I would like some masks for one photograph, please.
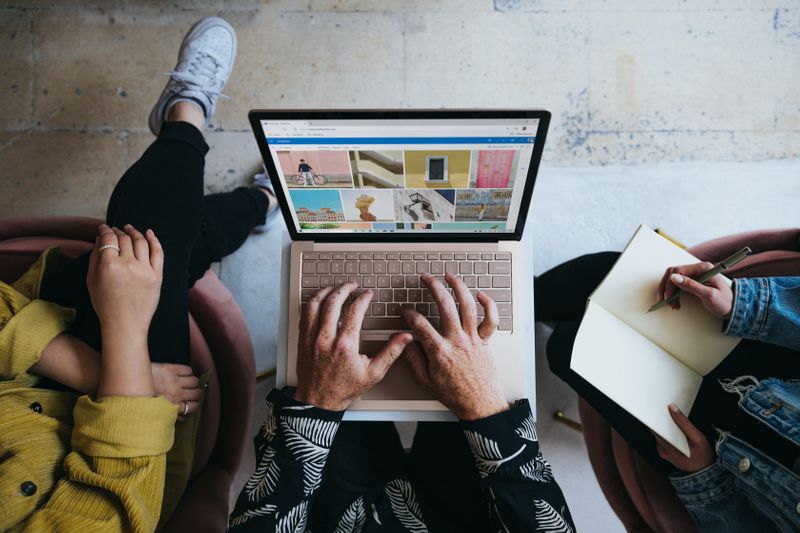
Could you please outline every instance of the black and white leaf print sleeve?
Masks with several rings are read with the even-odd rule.
[[[254,440],[256,455],[256,468],[239,495],[235,508],[229,519],[229,531],[274,531],[282,533],[305,532],[310,502],[322,483],[322,473],[343,413],[329,411],[295,401],[292,397],[293,389],[287,388],[281,391],[274,388],[267,397],[267,415]]]
[[[484,494],[490,504],[493,520],[498,531],[508,532],[525,531],[574,532],[574,525],[562,493],[554,478],[550,465],[540,453],[535,421],[528,400],[520,400],[509,410],[477,421],[461,421],[462,428],[474,458]]]
[[[388,497],[394,516],[398,521],[410,533],[427,533],[428,529],[423,519],[420,507],[417,501],[416,496],[411,485],[407,480],[401,479],[395,479],[386,484],[385,491]]]

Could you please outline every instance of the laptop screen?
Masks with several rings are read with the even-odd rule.
[[[523,203],[526,181],[535,179],[536,171],[530,173],[540,120],[536,118],[472,118],[306,119],[260,118],[258,122],[274,169],[273,183],[281,187],[283,208],[288,212],[297,234],[310,237],[326,234],[410,234],[417,233],[506,234],[515,232]]]

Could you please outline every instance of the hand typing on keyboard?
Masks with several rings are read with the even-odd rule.
[[[406,321],[401,317],[401,309],[412,308],[428,318],[432,325],[439,328],[439,317],[438,308],[426,287],[420,283],[420,275],[427,273],[434,275],[441,283],[445,283],[444,274],[448,272],[459,275],[474,297],[481,291],[496,302],[499,316],[498,329],[504,331],[512,331],[512,268],[511,254],[507,252],[468,252],[456,251],[434,252],[430,251],[380,252],[306,252],[302,253],[301,280],[301,302],[306,302],[321,288],[354,282],[364,289],[374,289],[372,304],[367,308],[362,326],[363,330],[397,331],[407,329]],[[483,309],[480,305],[477,310],[479,317],[483,317]]]
[[[493,358],[487,342],[497,328],[499,317],[496,302],[480,291],[476,296],[483,309],[484,318],[479,322],[476,304],[467,285],[455,275],[449,272],[445,278],[452,289],[460,307],[460,315],[453,298],[441,282],[430,274],[423,274],[420,279],[430,292],[439,309],[440,323],[438,330],[418,311],[408,308],[401,312],[420,342],[406,345],[404,353],[417,379],[461,420],[473,420],[483,418],[507,410],[509,406],[497,384]]]
[[[379,382],[412,339],[410,333],[399,333],[392,336],[381,350],[372,359],[359,352],[359,337],[364,317],[374,294],[368,289],[359,294],[351,304],[343,309],[348,298],[358,287],[357,283],[351,282],[335,286],[323,288],[307,301],[301,314],[297,367],[298,381],[295,399],[325,409],[339,411],[346,409],[353,400]]]

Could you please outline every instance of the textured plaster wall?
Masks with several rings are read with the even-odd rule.
[[[165,80],[160,74],[173,67],[178,42],[191,23],[201,15],[222,14],[239,30],[239,58],[227,91],[232,100],[220,102],[209,138],[208,190],[222,190],[239,181],[259,160],[248,130],[245,112],[254,107],[542,107],[553,111],[553,122],[544,159],[546,167],[704,160],[759,160],[798,156],[800,124],[800,2],[796,0],[413,0],[403,1],[347,0],[200,0],[161,2],[154,0],[0,0],[0,214],[9,215],[38,211],[100,214],[115,178],[138,157],[151,140],[145,117]]]

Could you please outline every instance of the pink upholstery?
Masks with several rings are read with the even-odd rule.
[[[218,376],[212,374],[209,378],[203,410],[201,412],[200,430],[198,434],[191,476],[192,480],[206,466],[213,450],[218,435],[220,412],[220,394],[218,380]],[[190,314],[190,335],[191,365],[195,374],[199,376],[210,370],[215,373],[213,356],[207,342],[194,318]]]
[[[255,381],[254,353],[247,326],[241,311],[230,293],[212,272],[208,270],[189,293],[191,364],[197,374],[211,370],[200,426],[191,480],[181,501],[164,530],[172,532],[193,531],[224,531],[227,523],[229,489],[240,462],[249,430]],[[0,279],[7,281],[15,279],[49,246],[56,244],[61,246],[63,254],[73,258],[91,249],[100,220],[82,217],[47,217],[0,220]]]
[[[614,455],[612,444],[611,429],[599,413],[592,408],[589,404],[579,397],[578,407],[583,429],[584,438],[587,439],[587,449],[591,464],[601,489],[612,509],[625,526],[628,531],[644,531],[649,529],[633,503],[615,462],[610,460]]]
[[[210,453],[208,462],[189,486],[180,504],[165,527],[165,531],[174,532],[220,531],[226,530],[230,487],[241,460],[245,441],[250,437],[249,430],[255,382],[255,365],[252,345],[244,316],[230,293],[210,270],[195,285],[189,295],[190,311],[213,354],[222,354],[215,358],[218,392],[210,385],[208,393],[221,399],[219,416],[214,417],[218,428],[218,437],[210,449],[204,441],[205,430],[198,441],[197,454]],[[247,357],[234,356],[245,353]]]
[[[718,262],[737,250],[747,245],[754,251],[752,255],[730,269],[727,274],[730,277],[789,276],[800,276],[800,229],[785,229],[783,230],[759,231],[742,233],[709,241],[691,248],[688,251],[700,259],[711,262]]]
[[[599,484],[610,505],[628,531],[686,532],[697,531],[690,516],[677,497],[668,480],[653,470],[605,421],[602,416],[583,400],[579,398],[579,410],[589,457]],[[700,259],[712,262],[718,262],[742,247],[750,246],[754,254],[731,269],[727,274],[732,277],[783,276],[800,276],[800,229],[783,229],[748,232],[717,239],[692,247],[688,251]]]
[[[97,226],[103,222],[99,219],[87,217],[65,216],[53,216],[49,217],[28,217],[0,220],[0,242],[21,237],[38,237],[59,238],[77,241],[93,242],[97,232]]]

